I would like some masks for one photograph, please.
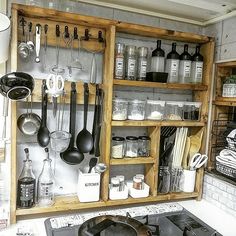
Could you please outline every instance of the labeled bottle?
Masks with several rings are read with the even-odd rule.
[[[128,80],[135,80],[136,78],[136,69],[137,65],[136,58],[136,47],[132,45],[128,45],[127,47],[126,45],[126,71],[125,78]]]
[[[148,49],[147,47],[139,47],[138,50],[138,67],[137,76],[137,80],[142,81],[146,80],[147,65],[147,61]]]
[[[151,72],[163,72],[166,70],[164,69],[165,63],[165,53],[163,49],[161,49],[161,40],[157,40],[157,48],[152,52],[151,65]]]
[[[125,45],[121,43],[117,43],[116,45],[116,49],[115,64],[115,79],[124,79],[125,75],[125,66],[124,68],[125,62],[124,64],[125,56],[124,58],[125,50]]]
[[[166,67],[166,71],[168,74],[168,82],[170,83],[174,83],[178,82],[179,66],[179,55],[176,51],[176,43],[172,43],[172,48],[171,52],[167,54]]]
[[[32,166],[32,162],[29,158],[29,152],[28,148],[25,148],[24,150],[26,157],[26,158],[23,162],[23,168],[18,180],[17,191],[17,207],[22,208],[30,208],[34,206],[35,204],[35,195],[36,181],[35,176],[33,172]]]
[[[192,79],[192,83],[202,83],[203,69],[203,57],[200,53],[200,46],[196,46],[196,50],[194,55],[192,57],[192,73],[191,77]]]
[[[49,157],[49,153],[48,148],[45,148],[46,156],[47,156],[46,159],[44,159],[43,167],[38,179],[37,189],[38,197],[38,205],[41,206],[50,206],[54,204],[54,189],[55,181],[51,165],[52,160]]]
[[[188,52],[188,46],[186,43],[184,46],[184,51],[180,56],[180,60],[179,77],[179,82],[182,83],[190,83],[191,77],[191,61],[192,57],[191,56]]]

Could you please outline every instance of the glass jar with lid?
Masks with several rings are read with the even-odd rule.
[[[145,106],[146,102],[142,100],[130,100],[128,104],[128,119],[131,120],[144,120],[145,116]]]
[[[182,120],[183,114],[183,104],[184,104],[183,102],[167,101],[166,104],[165,109],[166,107],[165,112],[165,119],[168,120]]]
[[[127,136],[126,139],[126,145],[125,156],[128,157],[133,158],[138,157],[138,137],[132,136]]]
[[[125,138],[116,136],[112,138],[112,142],[111,157],[113,158],[120,159],[124,157],[125,145]]]
[[[150,155],[150,140],[151,140],[149,136],[139,136],[138,139],[138,156],[145,157],[151,156]]]
[[[125,44],[121,43],[117,43],[116,46],[115,64],[115,79],[124,79],[125,75],[125,62],[124,64],[125,60]]]
[[[147,100],[146,109],[146,119],[151,120],[162,120],[164,118],[165,108],[165,101],[151,100]]]
[[[135,80],[136,78],[136,69],[137,65],[136,54],[136,46],[131,45],[127,45],[126,48],[126,67],[125,78],[128,80]]]
[[[112,119],[115,120],[126,120],[127,118],[128,105],[128,101],[127,101],[124,99],[119,98],[115,98],[114,100],[113,98],[113,104]]]
[[[236,76],[234,75],[235,76],[231,75],[233,76],[227,77],[226,78],[223,82],[222,98],[223,97],[236,97]]]
[[[139,47],[138,50],[138,63],[137,76],[137,80],[142,81],[146,80],[147,65],[147,61],[148,49],[147,47]]]
[[[201,102],[186,102],[184,103],[183,112],[183,119],[186,120],[194,120],[198,121],[200,118]]]

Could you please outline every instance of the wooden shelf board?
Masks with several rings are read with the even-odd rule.
[[[215,101],[213,101],[214,106],[215,105],[222,106],[236,106],[236,98],[217,97]]]
[[[191,90],[202,91],[206,91],[208,87],[207,85],[197,84],[189,84],[171,83],[160,83],[156,82],[140,81],[121,80],[114,79],[113,82],[114,85],[127,86],[141,87],[154,88],[172,89],[185,90]]]
[[[88,209],[104,207],[117,206],[131,204],[145,203],[169,200],[173,200],[190,198],[194,198],[198,196],[198,192],[188,193],[183,193],[178,193],[160,194],[156,196],[151,196],[144,198],[133,198],[129,197],[128,199],[120,200],[108,200],[107,202],[101,201],[97,202],[83,203],[79,202],[77,196],[64,196],[56,197],[56,201],[54,205],[53,206],[45,207],[33,207],[29,209],[18,209],[16,210],[16,214],[17,216],[21,216],[41,214],[57,212],[80,210],[84,209]]]
[[[35,85],[32,95],[33,102],[41,102],[41,91],[42,79],[35,79]],[[77,104],[83,104],[84,102],[84,95],[83,84],[85,83],[78,81],[80,82],[76,82],[77,98]],[[96,85],[89,84],[89,104],[93,104],[95,103]],[[65,81],[64,89],[65,91],[65,103],[70,103],[70,98],[71,82],[67,81]],[[51,97],[49,94],[49,101],[51,101]],[[24,101],[26,100],[21,100]]]
[[[148,127],[161,126],[173,126],[180,127],[184,126],[189,127],[196,126],[201,127],[205,125],[205,123],[204,122],[196,121],[152,121],[148,120],[140,121],[127,120],[125,121],[113,121],[111,122],[112,126],[125,126],[136,127],[141,126],[145,127],[150,126]]]
[[[150,164],[155,162],[155,159],[151,157],[139,157],[135,158],[130,158],[116,159],[112,158],[110,161],[110,165],[127,165],[144,164]]]

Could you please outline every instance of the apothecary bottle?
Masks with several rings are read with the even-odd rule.
[[[192,57],[191,56],[188,52],[188,46],[186,43],[184,46],[184,51],[180,56],[180,60],[179,77],[179,82],[182,83],[190,83],[191,75],[191,61]]]
[[[191,74],[192,82],[195,83],[202,83],[203,69],[203,57],[200,53],[200,46],[196,46],[196,50],[194,55],[192,57],[192,76]]]
[[[124,157],[125,145],[125,138],[116,136],[112,138],[112,143],[111,156],[112,158],[121,159]]]
[[[152,52],[151,65],[151,72],[164,72],[165,70],[164,71],[165,65],[165,53],[163,49],[161,49],[161,40],[157,40],[157,48]]]
[[[137,65],[136,56],[136,47],[132,45],[127,45],[126,48],[126,71],[125,78],[128,80],[135,80],[136,78],[136,69]]]
[[[179,55],[176,50],[176,43],[172,43],[172,49],[170,53],[168,53],[166,63],[166,71],[168,74],[168,82],[170,83],[174,83],[178,82],[179,66]]]
[[[116,52],[115,59],[115,79],[124,79],[125,75],[125,44],[121,43],[117,43],[116,46],[116,50],[115,54]]]
[[[147,61],[148,49],[147,47],[139,47],[138,50],[138,65],[137,76],[137,80],[141,81],[146,80],[147,65]]]
[[[43,163],[43,167],[38,179],[37,189],[38,197],[38,205],[41,206],[49,206],[54,204],[54,189],[55,181],[53,173],[51,166],[51,161],[52,161],[49,157],[49,155],[48,148],[45,148],[46,156],[48,156],[44,159]]]
[[[17,191],[17,207],[22,208],[30,208],[34,206],[35,204],[35,199],[36,181],[34,173],[33,174],[32,162],[29,158],[29,152],[28,148],[25,148],[24,150],[26,157],[26,158],[23,162],[23,168],[18,180]]]

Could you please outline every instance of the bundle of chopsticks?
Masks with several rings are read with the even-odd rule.
[[[182,128],[177,128],[175,142],[172,155],[172,167],[177,168],[181,168],[182,160],[185,148],[186,140],[187,138],[188,128],[180,127]]]

